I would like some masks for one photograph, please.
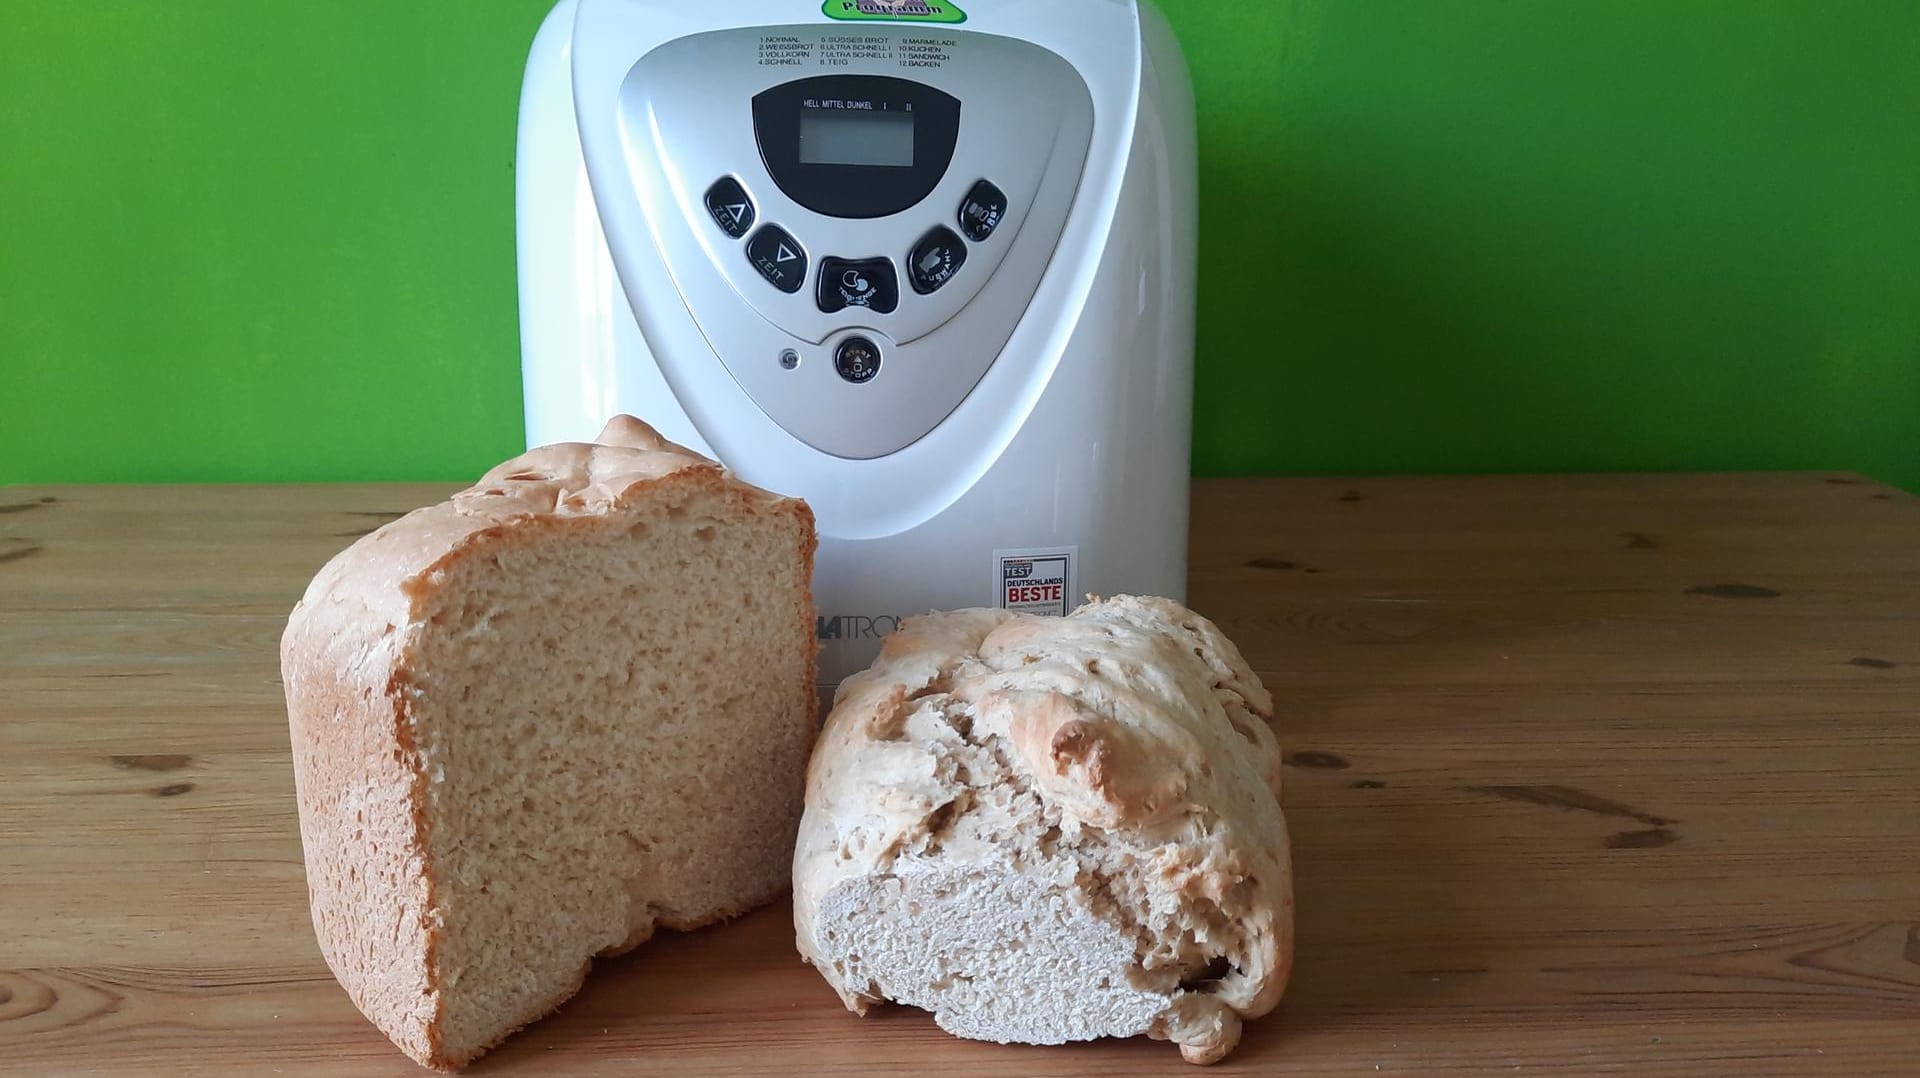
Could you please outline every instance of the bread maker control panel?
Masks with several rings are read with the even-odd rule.
[[[713,352],[758,408],[793,436],[834,456],[862,459],[893,453],[933,430],[963,399],[999,356],[1045,274],[1085,167],[1095,117],[1087,86],[1069,63],[1036,44],[980,33],[943,35],[925,26],[800,26],[712,31],[672,40],[641,57],[622,82],[617,119],[632,192],[594,191],[596,199],[638,197],[668,272]]]

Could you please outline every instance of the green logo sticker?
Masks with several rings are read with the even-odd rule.
[[[855,21],[894,21],[956,24],[966,21],[966,14],[950,0],[825,0],[822,9],[825,15],[836,20]]]

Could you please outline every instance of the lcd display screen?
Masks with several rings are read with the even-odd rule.
[[[806,108],[800,114],[798,159],[801,164],[912,167],[914,153],[914,118],[912,112],[899,111]]]

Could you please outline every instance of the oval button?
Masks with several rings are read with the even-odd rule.
[[[966,260],[967,252],[964,242],[949,228],[938,225],[921,238],[908,253],[907,263],[909,283],[916,293],[924,295],[934,292],[950,280]]]

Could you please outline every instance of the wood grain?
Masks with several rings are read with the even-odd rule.
[[[1920,1073],[1920,500],[1848,475],[1205,481],[1195,487],[1191,600],[1241,643],[1281,702],[1298,886],[1300,959],[1287,999],[1214,1074],[1433,1074],[1884,1075]],[[0,1069],[10,1073],[421,1074],[357,1015],[320,962],[307,919],[275,649],[286,612],[316,567],[354,536],[449,489],[435,486],[0,488]],[[962,1043],[910,1010],[853,1018],[794,953],[784,905],[711,931],[661,939],[599,968],[580,998],[473,1067],[473,1074],[1186,1074],[1169,1046],[1143,1041],[1038,1049]]]

